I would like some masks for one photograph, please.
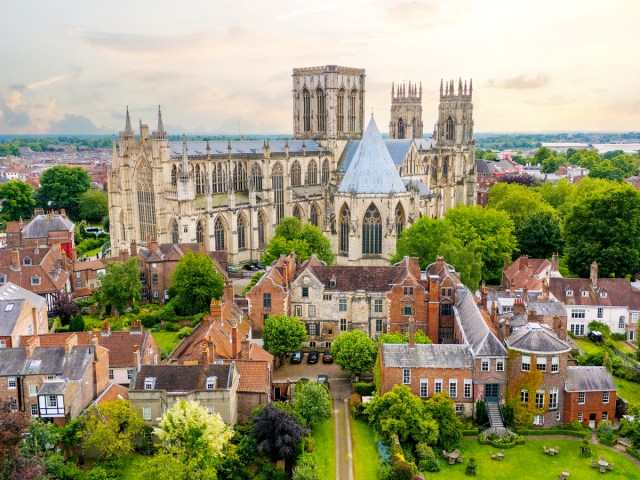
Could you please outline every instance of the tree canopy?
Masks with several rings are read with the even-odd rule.
[[[371,370],[374,364],[376,355],[376,347],[372,339],[365,333],[359,330],[351,330],[353,331],[343,333],[336,338],[331,347],[331,352],[336,363],[346,372],[352,375],[358,376]]]
[[[300,388],[296,390],[293,402],[295,409],[301,417],[305,419],[306,425],[311,426],[314,424],[331,417],[333,408],[331,398],[328,389],[323,385],[313,382],[304,382]]]
[[[521,254],[527,255],[532,258],[549,258],[553,253],[562,251],[563,244],[559,219],[552,213],[546,210],[537,212],[532,215],[524,221],[520,228],[516,229],[516,236],[518,240],[518,246]]]
[[[40,181],[40,186],[35,194],[38,205],[45,209],[65,209],[68,215],[74,218],[78,218],[79,210],[79,202],[80,196],[90,188],[90,178],[86,171],[79,167],[56,166],[46,170],[42,175]]]
[[[322,231],[317,227],[311,224],[302,225],[299,219],[295,217],[287,217],[282,219],[276,228],[275,235],[264,249],[263,261],[267,266],[282,255],[287,255],[294,251],[300,258],[303,261],[310,258],[313,253],[321,260],[331,265],[335,259],[335,255],[331,249],[331,245],[329,239],[323,235]]]
[[[377,344],[400,344],[409,343],[409,333],[393,332],[382,334],[377,340]],[[421,330],[416,330],[414,337],[414,344],[431,344],[432,342],[430,338]]]
[[[26,220],[31,218],[36,204],[33,189],[30,185],[25,182],[18,180],[12,180],[0,185],[0,200],[2,217],[7,221],[16,221],[21,218]]]
[[[80,218],[94,223],[101,222],[105,216],[108,216],[108,200],[106,192],[100,189],[92,188],[81,194],[78,204],[79,216]]]
[[[101,277],[100,292],[100,296],[101,300],[105,305],[109,305],[118,312],[121,313],[129,306],[141,298],[141,289],[142,285],[139,276],[136,258],[132,258],[125,262],[111,262],[106,265],[105,274]]]
[[[189,251],[177,262],[173,275],[173,283],[169,291],[172,303],[179,314],[186,316],[206,312],[209,308],[212,299],[220,299],[223,293],[224,279],[214,265],[213,260],[206,255]]]
[[[462,433],[463,425],[461,421],[455,413],[454,403],[445,392],[434,395],[425,402],[425,411],[435,420],[438,425],[438,443],[444,450],[453,450],[460,447],[462,442]]]
[[[265,347],[275,355],[281,356],[286,353],[299,349],[307,337],[306,329],[304,323],[297,317],[289,317],[284,314],[276,314],[268,316],[264,323],[263,334],[263,339]]]
[[[489,191],[489,201],[487,205],[488,208],[504,211],[510,216],[516,229],[521,227],[528,217],[534,213],[541,211],[548,211],[553,213],[553,209],[535,189],[528,188],[519,184],[509,184],[500,182],[493,185]]]
[[[271,404],[268,404],[257,411],[252,424],[252,435],[257,444],[260,451],[275,461],[283,458],[290,468],[291,462],[295,454],[296,448],[306,432],[306,430],[301,424],[296,417]]]

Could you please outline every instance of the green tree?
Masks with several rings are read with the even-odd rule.
[[[536,187],[536,191],[541,195],[542,199],[552,206],[557,212],[560,218],[564,218],[564,216],[569,207],[576,188],[574,184],[563,178],[558,181],[555,185],[550,182],[546,182],[541,185],[542,186]]]
[[[564,235],[567,264],[571,271],[584,278],[588,278],[592,261],[598,263],[600,277],[623,277],[635,275],[640,268],[640,193],[628,184],[615,184],[611,189],[596,189],[573,205],[565,220]]]
[[[306,329],[304,323],[297,317],[289,317],[284,314],[269,315],[264,323],[263,336],[263,341],[266,348],[275,355],[281,356],[288,352],[299,349],[307,337]]]
[[[90,178],[86,171],[79,167],[56,166],[46,170],[41,176],[40,187],[35,194],[38,205],[46,209],[65,209],[68,214],[74,218],[78,218],[79,211],[78,207],[80,196],[90,188]]]
[[[30,422],[28,431],[29,435],[26,437],[22,446],[22,454],[28,457],[33,457],[42,454],[52,453],[60,439],[60,427],[50,423],[45,423],[39,419],[35,419]]]
[[[610,160],[604,160],[591,168],[589,172],[589,177],[615,181],[620,182],[625,178],[622,170],[615,167]]]
[[[31,218],[36,204],[34,197],[33,188],[25,182],[18,180],[12,180],[0,185],[0,195],[1,213],[5,220],[10,221],[16,221],[21,218],[26,220]]]
[[[591,169],[598,165],[602,160],[598,152],[594,150],[581,149],[576,151],[574,155],[571,157],[571,161],[577,165],[584,168]]]
[[[553,253],[562,251],[563,244],[561,234],[560,223],[557,217],[550,212],[546,211],[540,211],[527,218],[521,227],[516,230],[516,235],[520,252],[532,258],[549,258]]]
[[[321,480],[319,474],[315,460],[313,456],[309,455],[302,455],[298,460],[293,472],[292,480]]]
[[[627,412],[627,416],[621,419],[620,422],[619,435],[628,438],[633,443],[636,448],[640,447],[640,404],[631,404]]]
[[[493,161],[497,160],[497,152],[487,151],[483,154],[482,159],[484,160]]]
[[[432,445],[437,442],[439,433],[438,424],[433,418],[422,400],[411,392],[410,388],[405,385],[395,385],[392,390],[381,396],[376,396],[365,408],[365,412],[376,431],[386,436],[397,434],[401,441],[416,443],[421,442]]]
[[[212,299],[218,299],[222,296],[224,285],[224,280],[209,256],[189,251],[178,261],[173,274],[173,282],[169,292],[176,311],[180,314],[186,316],[201,313],[208,311]]]
[[[287,255],[294,251],[300,258],[303,261],[310,258],[313,253],[321,260],[331,265],[335,259],[335,255],[331,249],[331,245],[329,239],[325,236],[319,228],[311,224],[307,224],[302,228],[299,218],[294,217],[287,217],[282,219],[276,228],[275,235],[267,245],[263,255],[263,261],[267,266],[282,255]]]
[[[542,162],[548,158],[552,157],[554,156],[554,152],[552,150],[547,147],[542,146],[534,154],[534,161],[538,164],[542,164]]]
[[[460,447],[462,442],[462,434],[463,424],[455,413],[454,403],[446,393],[435,394],[435,395],[425,402],[425,409],[437,423],[439,432],[438,443],[444,450],[453,450]]]
[[[383,334],[377,340],[377,344],[400,344],[409,343],[409,333],[393,332]],[[431,344],[432,342],[430,338],[421,330],[416,330],[414,337],[414,344]]]
[[[103,303],[111,306],[111,310],[121,313],[129,306],[141,298],[141,289],[142,285],[139,276],[136,258],[132,258],[125,262],[111,262],[106,265],[106,273],[101,277],[100,296]]]
[[[543,173],[553,173],[557,171],[561,166],[566,166],[568,163],[565,156],[560,154],[555,154],[555,155],[548,157],[542,161],[541,166],[542,166],[541,171]]]
[[[86,432],[84,446],[88,448],[94,447],[103,459],[112,459],[128,455],[133,452],[135,438],[143,433],[144,427],[144,422],[138,412],[133,410],[129,401],[119,399],[114,401],[99,405],[90,407],[86,416]]]
[[[108,200],[106,192],[100,189],[92,188],[81,194],[78,204],[79,216],[80,218],[94,223],[101,222],[104,217],[108,215]]]
[[[633,155],[627,154],[622,153],[612,158],[611,162],[613,166],[621,171],[623,178],[628,178],[634,176],[638,174],[638,160]]]
[[[367,334],[360,330],[353,330],[338,336],[331,346],[331,352],[336,363],[346,372],[352,375],[358,376],[371,370],[374,364],[376,355],[376,347],[373,341]]]
[[[313,382],[304,382],[301,388],[297,389],[293,401],[294,407],[300,416],[305,419],[306,425],[311,426],[321,421],[331,417],[333,408],[331,398],[328,389],[323,385]]]
[[[501,182],[493,185],[489,191],[489,199],[488,208],[504,211],[510,216],[516,229],[520,228],[525,222],[528,217],[540,211],[548,211],[554,214],[554,209],[542,197],[538,191],[518,184],[509,184]]]

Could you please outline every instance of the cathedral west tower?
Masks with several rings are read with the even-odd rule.
[[[392,84],[391,99],[391,118],[389,126],[389,138],[394,139],[418,139],[423,137],[422,106],[422,86],[413,85],[409,82],[408,87],[404,84],[396,86]]]

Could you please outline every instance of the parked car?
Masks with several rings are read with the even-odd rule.
[[[291,357],[291,363],[293,364],[297,364],[301,363],[303,358],[304,354],[301,350],[294,351]]]
[[[319,374],[317,379],[317,383],[320,384],[324,384],[328,386],[328,375],[324,374]]]
[[[254,264],[245,264],[243,267],[244,270],[249,271],[257,271],[260,269]]]
[[[319,352],[314,350],[309,352],[307,358],[307,363],[311,364],[315,364],[318,362],[319,356]]]
[[[333,357],[330,351],[329,350],[325,350],[323,354],[322,361],[322,362],[326,364],[330,364],[333,363]]]
[[[256,262],[255,262],[250,265],[256,270],[263,270],[264,268],[264,266]]]

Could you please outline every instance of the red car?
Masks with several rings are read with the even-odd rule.
[[[330,364],[333,363],[333,357],[329,350],[324,351],[322,361],[322,362],[326,364]]]

